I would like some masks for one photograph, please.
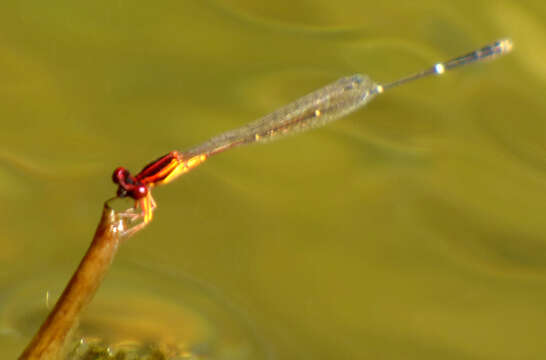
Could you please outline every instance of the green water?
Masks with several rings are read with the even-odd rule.
[[[270,144],[240,148],[218,156],[172,184],[153,190],[159,207],[152,225],[123,245],[101,298],[123,307],[124,281],[114,275],[119,270],[151,295],[161,292],[150,285],[186,289],[189,277],[215,294],[210,301],[232,315],[233,328],[244,328],[261,351],[234,351],[223,358],[342,359],[541,359],[546,358],[546,103],[543,98],[546,88],[546,10],[543,1],[304,1],[122,1],[79,2],[7,1],[0,8],[0,345],[7,358],[16,358],[39,324],[39,315],[21,320],[25,312],[13,304],[28,306],[30,314],[45,314],[47,290],[62,288],[91,240],[104,201],[116,192],[110,179],[113,168],[123,165],[134,171],[172,149],[185,149],[223,131],[242,125],[342,76],[364,72],[377,81],[388,81],[506,36],[514,39],[514,53],[488,64],[480,64],[388,92],[357,113],[327,127]],[[174,314],[134,320],[149,325],[149,332],[192,340],[192,324],[179,331],[175,303],[184,304],[184,289],[162,298]],[[211,334],[222,335],[208,309],[192,303],[191,312]],[[135,326],[114,312],[108,319],[121,339]],[[85,315],[90,319],[105,318],[100,303]],[[132,270],[135,264],[147,267],[147,276]],[[142,303],[146,310],[162,297]]]

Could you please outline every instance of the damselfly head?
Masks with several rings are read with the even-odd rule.
[[[127,178],[130,177],[130,174],[128,170],[127,170],[123,167],[119,167],[114,170],[112,177],[113,182],[117,184],[121,184],[124,183]]]
[[[117,196],[122,198],[128,196],[136,200],[146,197],[148,194],[148,190],[147,186],[141,183],[132,176],[128,170],[123,167],[118,167],[113,171],[112,179],[114,183],[119,185],[117,192]]]

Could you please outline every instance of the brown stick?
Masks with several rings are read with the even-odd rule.
[[[19,358],[19,360],[53,360],[59,359],[70,334],[78,325],[79,315],[84,307],[90,302],[110,266],[117,251],[120,241],[124,237],[122,231],[125,224],[106,203],[92,243],[54,308]]]

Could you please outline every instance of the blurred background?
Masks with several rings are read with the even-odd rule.
[[[116,193],[110,174],[120,164],[135,172],[169,150],[189,148],[221,132],[238,127],[340,77],[363,72],[379,82],[388,81],[467,52],[504,36],[514,39],[514,53],[487,64],[479,64],[401,87],[382,95],[359,112],[323,128],[269,144],[243,147],[221,154],[175,182],[153,191],[159,206],[153,224],[123,245],[83,325],[82,334],[117,341],[167,341],[188,350],[186,357],[245,359],[538,359],[546,358],[546,103],[543,98],[546,88],[546,7],[543,1],[337,1],[315,0],[269,1],[223,0],[51,2],[25,0],[0,4],[0,346],[6,358],[15,358],[29,340],[87,249],[105,200]]]

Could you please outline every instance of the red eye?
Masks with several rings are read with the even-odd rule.
[[[146,197],[148,193],[148,188],[144,185],[137,185],[139,186],[135,186],[131,191],[131,197],[133,197],[135,199],[140,199]]]
[[[123,167],[119,167],[115,169],[112,176],[112,179],[114,183],[119,184],[120,182],[124,182],[125,178],[129,175],[129,172]]]

